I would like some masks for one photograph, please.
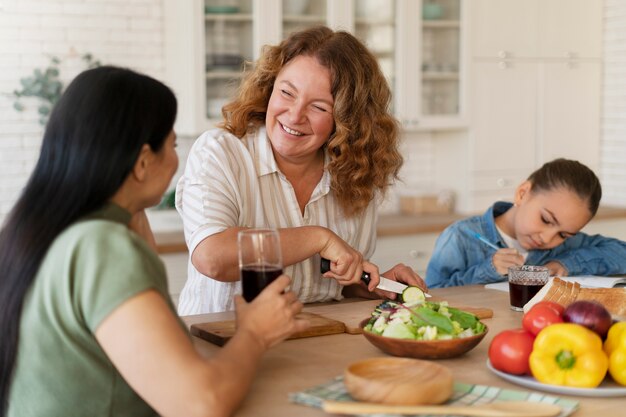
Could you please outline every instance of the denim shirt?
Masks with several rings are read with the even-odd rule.
[[[497,282],[506,279],[496,271],[492,261],[495,250],[473,236],[477,232],[500,248],[508,247],[496,229],[495,218],[504,213],[513,206],[509,202],[497,202],[481,216],[474,216],[454,223],[444,230],[437,240],[433,254],[428,265],[425,279],[428,286],[433,288]],[[559,261],[567,270],[569,275],[609,275],[626,273],[626,242],[597,235],[592,236],[579,232],[553,249],[529,251],[526,261],[526,265],[543,265],[550,261]]]

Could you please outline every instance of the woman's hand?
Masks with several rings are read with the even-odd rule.
[[[495,268],[498,273],[503,276],[508,274],[508,268],[511,266],[518,266],[524,264],[524,258],[516,249],[512,248],[502,248],[497,251],[493,256],[492,261]]]
[[[550,276],[568,276],[568,271],[560,262],[556,261],[550,261],[543,265],[548,268]]]
[[[403,283],[410,286],[416,286],[423,290],[426,294],[428,288],[424,280],[411,268],[402,263],[396,265],[388,271],[381,275],[391,280]],[[385,298],[393,300],[397,298],[398,294],[391,292],[376,289],[375,292]]]
[[[323,274],[323,278],[335,278],[340,285],[345,286],[360,283],[363,271],[370,273],[370,282],[368,285],[368,291],[374,291],[380,280],[379,270],[377,266],[367,261],[363,261],[363,255],[354,249],[335,234],[331,232],[330,237],[320,252],[321,257],[330,260],[330,271]]]
[[[281,275],[262,291],[252,302],[248,303],[239,295],[235,296],[236,321],[237,331],[251,332],[254,340],[258,340],[266,350],[287,338],[292,334],[306,329],[311,324],[306,320],[297,319],[295,315],[302,310],[303,305],[297,298],[294,292],[286,290],[291,281],[287,275]]]

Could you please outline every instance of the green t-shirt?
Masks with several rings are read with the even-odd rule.
[[[107,357],[95,338],[95,332],[101,322],[123,302],[148,289],[154,289],[163,295],[175,315],[175,311],[168,294],[166,275],[163,264],[157,256],[140,237],[126,228],[131,214],[117,206],[111,204],[66,229],[52,244],[26,297],[20,324],[19,347],[9,401],[9,416],[149,416],[156,414],[129,386]],[[137,350],[136,355],[141,355],[143,350]]]

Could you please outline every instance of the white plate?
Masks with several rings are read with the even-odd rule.
[[[595,388],[580,388],[552,385],[541,383],[531,376],[519,376],[505,373],[494,368],[488,359],[486,362],[488,369],[503,379],[518,385],[537,390],[565,395],[593,397],[619,397],[626,396],[626,387],[617,384],[611,381],[603,381],[599,387]]]

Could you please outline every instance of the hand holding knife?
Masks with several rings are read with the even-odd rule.
[[[394,292],[392,293],[402,294],[404,290],[408,287],[408,285],[395,281],[386,278],[380,275],[380,281],[376,288],[385,291]],[[320,270],[322,274],[330,271],[330,260],[323,258],[322,257]],[[371,278],[369,272],[363,271],[361,279],[366,285],[370,282]],[[429,294],[425,293],[426,298],[432,296]]]

